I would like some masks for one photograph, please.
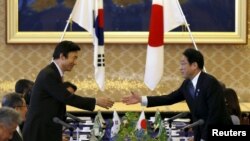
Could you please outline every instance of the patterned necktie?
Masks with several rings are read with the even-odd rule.
[[[192,83],[192,82],[191,80],[188,84],[188,87],[190,95],[194,98],[195,98],[195,91],[194,87]]]

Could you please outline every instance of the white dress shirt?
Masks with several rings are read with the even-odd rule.
[[[23,139],[22,132],[23,131],[21,131],[19,126],[17,126],[16,130],[22,139]]]
[[[52,62],[55,64],[59,72],[61,77],[63,77],[63,72],[57,63],[53,60]]]

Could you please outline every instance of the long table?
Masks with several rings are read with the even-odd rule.
[[[110,112],[114,111],[115,110],[118,112],[131,112],[129,111],[139,112],[143,110],[146,112],[154,112],[158,110],[158,111],[163,112],[188,112],[189,110],[187,105],[186,102],[182,102],[178,103],[172,105],[164,106],[153,107],[149,108],[141,106],[141,104],[139,104],[127,105],[121,102],[115,102],[112,108],[108,109],[103,108],[98,106],[96,106],[95,111]],[[244,112],[250,112],[250,103],[240,103],[241,111]],[[88,111],[76,108],[71,106],[67,106],[67,111],[74,112],[90,112]]]

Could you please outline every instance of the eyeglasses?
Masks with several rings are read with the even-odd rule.
[[[27,107],[27,105],[22,105],[20,106],[14,106],[17,107]]]

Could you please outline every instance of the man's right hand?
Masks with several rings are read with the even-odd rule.
[[[96,105],[97,105],[104,108],[108,109],[112,107],[114,103],[113,101],[105,97],[98,97],[100,98],[96,98]]]
[[[141,96],[140,95],[133,92],[131,92],[131,95],[126,97],[124,97],[122,98],[122,102],[128,105],[133,104],[141,103]]]

